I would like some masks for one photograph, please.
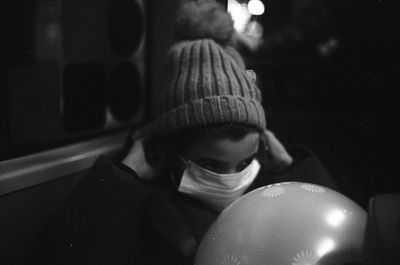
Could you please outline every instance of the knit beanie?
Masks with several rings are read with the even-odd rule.
[[[232,35],[234,30],[232,18],[223,6],[213,1],[187,2],[177,13],[177,26],[176,35],[178,40],[170,49],[167,55],[166,75],[167,79],[163,89],[159,94],[159,102],[157,118],[145,129],[146,134],[154,136],[163,136],[185,130],[221,124],[243,124],[263,130],[266,128],[265,114],[261,101],[261,94],[255,83],[255,73],[245,69],[244,61],[240,54],[231,44]]]

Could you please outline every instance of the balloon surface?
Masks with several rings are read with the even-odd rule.
[[[367,217],[366,211],[346,196],[326,187],[304,182],[283,182],[261,187],[246,194],[227,207],[211,225],[200,244],[195,260],[195,265],[315,265],[336,265],[361,261],[362,247]]]

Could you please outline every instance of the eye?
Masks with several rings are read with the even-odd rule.
[[[199,166],[210,171],[217,173],[221,173],[223,171],[221,167],[218,163],[209,162],[207,163],[198,163]]]
[[[243,161],[238,165],[237,170],[239,172],[246,168],[249,164],[253,161],[254,157],[250,157],[252,158],[249,158]]]
[[[214,165],[204,164],[199,166],[203,167],[202,168],[212,171],[214,171],[215,167]]]

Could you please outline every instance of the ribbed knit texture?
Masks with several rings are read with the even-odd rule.
[[[187,129],[219,124],[232,123],[246,124],[263,130],[266,126],[264,110],[261,104],[261,93],[255,84],[247,74],[242,57],[234,48],[221,46],[211,39],[180,41],[172,47],[168,55],[167,74],[169,78],[160,94],[160,103],[158,117],[146,130],[148,134],[159,136]]]

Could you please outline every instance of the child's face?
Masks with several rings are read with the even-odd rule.
[[[191,144],[182,154],[184,158],[191,161],[200,166],[216,173],[229,174],[239,172],[245,168],[250,163],[251,163],[258,151],[260,136],[259,132],[251,132],[242,139],[240,140],[233,140],[226,138],[211,137],[198,139]]]

